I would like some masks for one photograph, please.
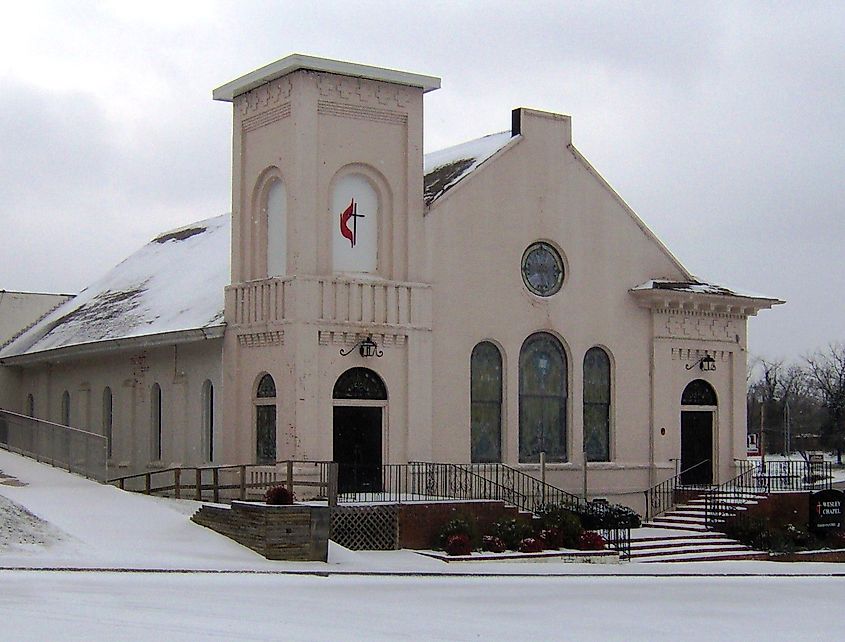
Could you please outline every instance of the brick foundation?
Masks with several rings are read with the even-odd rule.
[[[532,516],[511,506],[507,506],[501,501],[461,501],[450,502],[413,503],[399,505],[399,547],[411,549],[430,549],[435,545],[436,539],[444,527],[450,520],[460,517],[474,520],[480,534],[490,533],[495,522],[500,520],[521,519],[530,522]]]

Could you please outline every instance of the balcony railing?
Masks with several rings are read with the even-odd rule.
[[[431,323],[431,306],[430,285],[389,281],[356,280],[336,277],[288,277],[265,279],[229,286],[227,290],[227,312],[235,326],[251,326],[263,324],[275,324],[296,320],[314,320],[335,324],[372,324],[386,326],[429,328]]]

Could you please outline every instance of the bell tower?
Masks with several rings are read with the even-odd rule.
[[[402,281],[415,280],[416,249],[413,242],[416,224],[422,215],[422,137],[423,93],[439,87],[440,79],[411,73],[293,54],[222,86],[212,92],[215,99],[234,103],[233,154],[233,188],[232,283],[275,276],[348,274]]]
[[[431,430],[414,429],[412,423],[430,424],[431,356],[430,352],[431,294],[427,281],[423,213],[423,94],[440,86],[439,78],[340,61],[293,54],[213,90],[213,98],[233,103],[232,224],[231,283],[226,292],[224,355],[224,424],[233,427],[227,449],[233,461],[249,461],[256,454],[275,451],[277,458],[332,459],[333,385],[349,367],[369,368],[383,379],[391,393],[384,415],[385,462],[425,456],[431,446],[412,443]],[[277,390],[275,444],[256,444],[274,431],[255,427],[256,415],[256,382],[267,373],[273,376]],[[379,358],[351,349],[366,338],[377,343]],[[406,393],[415,385],[413,400]]]

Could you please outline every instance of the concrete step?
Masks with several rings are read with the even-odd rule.
[[[642,524],[645,527],[680,530],[707,532],[704,522],[699,523],[693,522],[686,520],[675,520],[669,519],[658,518]]]
[[[653,557],[645,559],[632,561],[646,564],[650,563],[665,562],[671,563],[682,562],[730,561],[741,561],[768,560],[769,556],[767,552],[751,551],[741,552],[727,551],[725,552],[699,553],[689,553],[673,555],[671,554],[664,557]]]
[[[631,559],[635,561],[641,561],[672,557],[673,558],[688,557],[693,555],[698,556],[712,556],[716,554],[722,555],[726,553],[743,554],[750,552],[750,549],[740,544],[726,544],[722,545],[715,545],[707,547],[697,546],[691,546],[662,549],[651,549],[631,552]]]
[[[730,538],[718,537],[720,538],[702,539],[687,538],[658,541],[631,541],[631,551],[645,552],[656,550],[660,550],[686,548],[694,547],[699,548],[711,548],[727,546],[743,546]]]

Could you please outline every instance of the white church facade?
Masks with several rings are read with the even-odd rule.
[[[218,88],[213,97],[234,105],[232,212],[160,235],[100,280],[17,335],[0,350],[6,409],[108,435],[112,477],[173,465],[259,463],[285,459],[328,460],[364,466],[412,461],[501,462],[535,473],[544,452],[547,481],[571,492],[607,497],[642,510],[642,490],[689,468],[689,482],[710,483],[731,478],[746,452],[745,388],[747,317],[782,302],[705,283],[689,273],[572,145],[570,117],[525,109],[513,110],[511,130],[423,156],[423,94],[439,87],[438,78],[294,54]]]

